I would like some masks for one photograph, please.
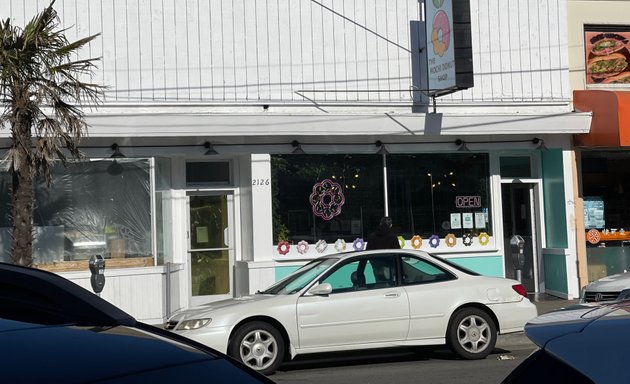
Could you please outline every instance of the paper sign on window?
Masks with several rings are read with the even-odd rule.
[[[474,228],[473,218],[473,214],[471,213],[464,213],[462,214],[463,220],[463,228],[469,229]]]
[[[462,227],[461,218],[461,214],[459,213],[451,213],[450,216],[451,225],[451,229],[461,229]]]

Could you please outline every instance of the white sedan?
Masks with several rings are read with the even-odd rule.
[[[254,295],[215,302],[178,313],[169,319],[165,328],[226,353],[264,374],[273,373],[283,361],[301,354],[389,347],[435,345],[447,344],[456,354],[465,359],[483,359],[493,350],[498,334],[522,331],[526,322],[537,316],[536,307],[529,301],[525,288],[517,281],[493,277],[484,277],[443,259],[420,251],[400,250],[379,250],[337,254],[315,259],[267,289]]]

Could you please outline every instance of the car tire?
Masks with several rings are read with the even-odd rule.
[[[462,358],[469,360],[482,359],[488,356],[492,351],[496,343],[497,337],[496,325],[489,315],[483,310],[476,308],[464,308],[457,311],[452,317],[449,328],[447,332],[447,344],[453,352]]]
[[[265,322],[256,321],[244,324],[238,328],[231,339],[228,348],[228,354],[232,357],[240,361],[245,365],[263,374],[268,375],[274,373],[283,361],[285,354],[285,347],[284,340],[280,332],[273,326]]]

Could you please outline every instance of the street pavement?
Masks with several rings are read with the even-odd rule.
[[[536,305],[539,315],[578,304],[579,300],[576,299],[572,300],[567,300],[546,294],[537,294],[535,295],[530,295],[530,300]],[[533,345],[529,339],[525,336],[523,332],[504,335],[499,335],[496,346],[499,348],[514,347],[524,345]]]

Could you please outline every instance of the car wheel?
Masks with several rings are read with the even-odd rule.
[[[271,325],[264,322],[250,322],[238,328],[229,344],[228,351],[229,355],[239,360],[249,367],[263,374],[267,375],[275,372],[284,359],[285,351],[285,347],[283,338],[279,331]]]
[[[496,325],[487,313],[477,308],[465,308],[456,312],[451,321],[447,336],[447,342],[452,351],[464,359],[483,359],[491,353],[495,345],[497,337]]]

